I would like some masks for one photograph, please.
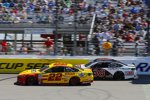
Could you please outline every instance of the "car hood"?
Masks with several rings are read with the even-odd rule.
[[[40,73],[39,69],[30,69],[32,70],[27,70],[20,73],[19,74],[19,75],[28,74],[36,74]]]
[[[84,71],[86,73],[92,73],[92,70],[88,68],[85,68]]]
[[[134,64],[127,64],[128,68],[136,68]]]

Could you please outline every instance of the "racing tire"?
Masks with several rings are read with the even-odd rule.
[[[27,78],[26,83],[27,85],[32,86],[30,85],[35,85],[36,83],[36,79],[33,77],[31,76]]]
[[[78,77],[74,77],[70,79],[69,84],[69,85],[73,86],[76,86],[80,85],[80,79]]]
[[[116,72],[113,77],[114,80],[124,80],[125,78],[124,77],[124,73],[122,72]]]

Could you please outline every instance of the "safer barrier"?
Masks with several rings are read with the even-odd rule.
[[[6,56],[1,56],[0,61],[0,73],[18,73],[25,70],[30,69],[35,69],[43,67],[45,65],[47,65],[56,62],[62,62],[74,64],[85,64],[92,60],[96,59],[97,58],[109,58],[113,59],[118,60],[127,64],[135,64],[138,75],[150,75],[150,57],[134,57],[128,56],[118,57],[106,56],[108,57],[100,56],[102,57],[98,56],[40,56],[22,55],[16,56],[4,55]]]

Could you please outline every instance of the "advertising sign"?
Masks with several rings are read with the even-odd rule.
[[[36,59],[28,58],[30,59],[26,58],[27,59],[19,58],[12,58],[14,59],[7,58],[9,59],[5,58],[7,59],[3,58],[3,60],[1,57],[0,62],[0,73],[18,73],[25,70],[32,69],[41,69],[39,68],[46,66],[44,65],[48,65],[55,62],[61,62],[75,64],[87,63],[89,61],[85,59]]]

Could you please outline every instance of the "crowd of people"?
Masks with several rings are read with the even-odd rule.
[[[77,12],[79,24],[84,24],[88,21],[90,17],[96,14],[95,25],[93,35],[92,34],[93,41],[92,41],[95,46],[95,54],[99,55],[101,51],[104,51],[104,54],[109,55],[110,55],[110,51],[116,51],[116,48],[119,48],[119,51],[123,51],[124,46],[123,42],[135,42],[135,48],[137,48],[138,47],[136,43],[140,42],[145,40],[146,36],[146,29],[148,25],[147,21],[146,20],[146,9],[143,0],[116,0],[118,2],[114,2],[115,0],[105,0],[101,2],[100,1],[102,0],[76,0],[79,1],[75,4],[74,5],[75,0],[72,0],[72,4],[69,8],[64,4],[63,0],[57,0],[58,2],[56,5],[56,0],[0,0],[0,23],[25,23],[27,22],[32,23],[36,22],[37,23],[41,22],[44,23],[50,23],[54,21],[55,13],[56,15],[56,10],[58,10],[59,19],[64,21],[64,17],[60,15],[68,15],[67,19],[71,18],[72,21],[74,17],[73,13]],[[112,42],[111,40],[116,40]],[[91,1],[93,2],[88,2]],[[56,8],[59,7],[58,9]]]
[[[146,7],[143,2],[142,0],[118,0],[118,3],[116,4],[112,4],[112,2],[108,1],[103,1],[105,2],[101,5],[98,4],[100,3],[96,3],[94,9],[95,7],[95,13],[97,14],[96,19],[96,24],[94,29],[94,33],[93,42],[95,43],[96,53],[102,50],[105,52],[107,52],[103,46],[104,43],[109,40],[113,40],[114,41],[109,43],[111,43],[108,47],[109,51],[116,51],[116,49],[119,49],[121,51],[123,51],[124,46],[124,42],[130,42],[135,43],[135,48],[138,48],[137,43],[139,41],[138,46],[140,42],[145,42],[146,38],[146,32],[147,34],[146,28],[147,30],[148,23],[146,20],[147,16],[146,15]],[[139,52],[136,52],[136,55],[139,55]],[[110,46],[111,45],[113,46]],[[107,54],[108,56],[108,53]]]
[[[13,23],[54,23],[55,21],[55,15],[57,11],[58,15],[58,20],[62,21],[66,18],[67,19],[71,19],[73,22],[73,14],[76,10],[74,9],[77,9],[78,10],[77,15],[78,15],[79,23],[86,23],[86,22],[91,16],[89,11],[87,10],[89,9],[82,9],[84,8],[88,8],[84,6],[87,3],[82,0],[78,0],[80,1],[76,4],[78,5],[73,5],[73,2],[71,6],[71,7],[68,8],[64,3],[63,0],[57,0],[58,1],[56,4],[56,0],[4,0],[0,0],[0,23],[6,24]],[[74,0],[71,1],[74,2]]]

